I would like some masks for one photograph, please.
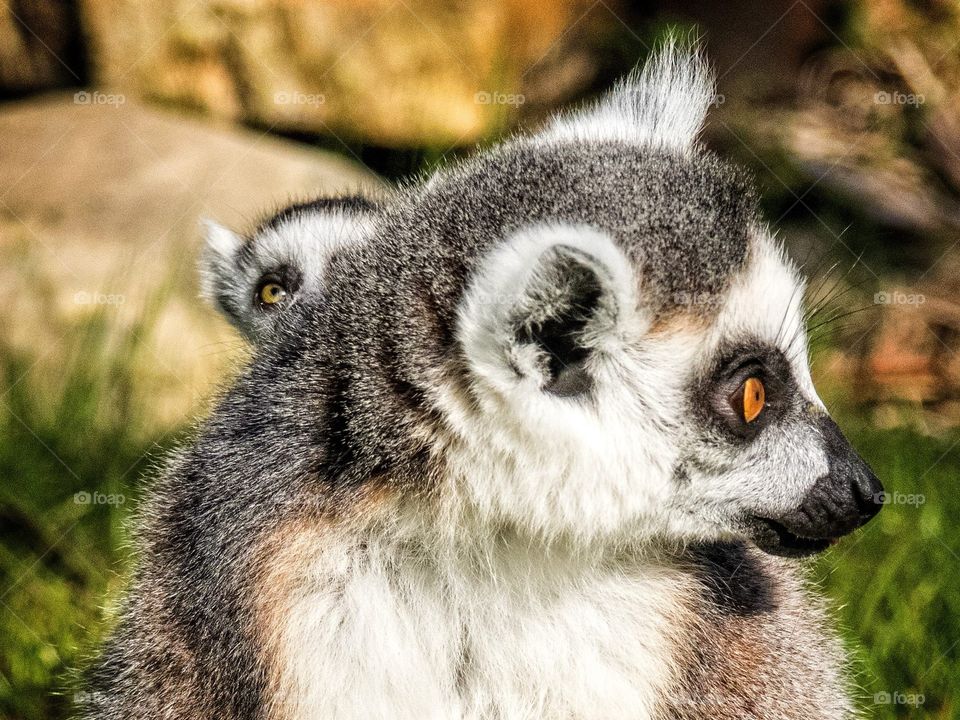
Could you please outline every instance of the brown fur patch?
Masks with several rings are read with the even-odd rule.
[[[336,512],[306,513],[287,521],[266,536],[258,545],[253,566],[252,598],[255,621],[253,633],[260,651],[260,661],[266,669],[269,718],[279,720],[289,717],[289,704],[284,697],[288,689],[284,687],[284,651],[288,621],[294,602],[319,580],[317,573],[318,563],[322,568],[324,555],[330,555],[331,582],[335,582],[337,559],[348,563],[355,551],[362,550],[363,525],[388,518],[395,507],[397,494],[388,481],[382,480],[367,483],[353,492],[353,497]]]

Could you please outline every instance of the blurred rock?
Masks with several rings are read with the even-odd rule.
[[[872,380],[874,398],[881,400],[900,398],[924,403],[930,406],[960,400],[960,252],[950,252],[941,259],[924,280],[912,287],[896,287],[876,293],[874,300],[883,310],[880,327],[863,359],[867,376]]]
[[[136,389],[152,419],[164,427],[183,420],[245,346],[198,296],[195,257],[200,240],[199,219],[208,216],[242,229],[273,207],[295,197],[378,186],[379,181],[365,169],[335,154],[308,149],[261,133],[214,127],[141,105],[121,95],[94,92],[51,96],[3,106],[0,112],[0,310],[0,333],[5,343],[31,351],[56,375],[79,339],[70,335],[89,316],[102,312],[111,326],[127,328],[153,317],[138,350],[144,378]]]
[[[470,144],[495,132],[528,101],[551,105],[581,89],[591,79],[596,63],[592,58],[604,36],[596,31],[599,24],[622,29],[608,5],[584,0],[479,0],[398,2],[391,0],[304,2],[297,0],[157,0],[148,4],[127,0],[81,0],[96,81],[131,96],[142,96],[277,130],[316,132],[382,146],[446,147]]]
[[[85,82],[86,67],[75,3],[53,0],[36,0],[20,1],[13,0],[0,6],[0,87],[9,94],[75,84]]]

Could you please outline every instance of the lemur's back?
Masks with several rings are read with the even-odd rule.
[[[92,673],[88,718],[173,718],[831,718],[851,717],[840,651],[819,603],[804,590],[795,561],[776,558],[817,552],[876,513],[878,482],[841,436],[817,397],[807,372],[800,281],[757,215],[748,182],[694,141],[713,91],[701,60],[668,46],[642,74],[597,106],[498,148],[400,193],[375,215],[361,240],[324,254],[320,291],[294,307],[220,403],[192,446],[176,457],[141,513],[140,562],[117,627]]]

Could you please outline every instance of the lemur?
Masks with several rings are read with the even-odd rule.
[[[261,343],[274,333],[274,328],[288,318],[286,310],[306,297],[322,293],[324,287],[323,274],[333,253],[360,240],[370,229],[378,208],[379,201],[358,194],[339,197],[324,197],[288,205],[265,220],[246,238],[212,221],[206,221],[206,241],[200,257],[201,292],[227,320],[249,340]]]
[[[639,72],[591,107],[559,116],[539,132],[518,135],[396,192],[361,239],[323,257],[324,289],[296,305],[297,323],[281,323],[187,446],[175,456],[140,511],[139,561],[115,627],[90,675],[85,718],[322,719],[835,719],[856,715],[845,679],[845,655],[819,598],[805,587],[802,561],[866,522],[880,509],[880,482],[843,436],[814,390],[808,369],[801,278],[760,217],[748,177],[706,150],[697,139],[714,92],[710,71],[699,53],[668,42]]]

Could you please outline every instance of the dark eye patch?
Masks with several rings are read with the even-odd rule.
[[[302,275],[298,268],[288,265],[281,265],[262,274],[255,285],[252,301],[255,307],[262,311],[272,311],[288,305],[302,285]],[[283,295],[276,303],[270,303],[265,300],[263,295],[265,290],[274,291],[273,286],[278,286],[282,291]]]
[[[800,401],[799,388],[793,376],[792,369],[780,350],[763,345],[743,343],[726,349],[720,353],[712,369],[694,385],[691,396],[694,412],[723,435],[734,441],[749,442],[765,428],[782,420]],[[762,410],[751,423],[745,420],[742,409],[735,403],[749,377],[759,379],[765,390],[765,402]]]

